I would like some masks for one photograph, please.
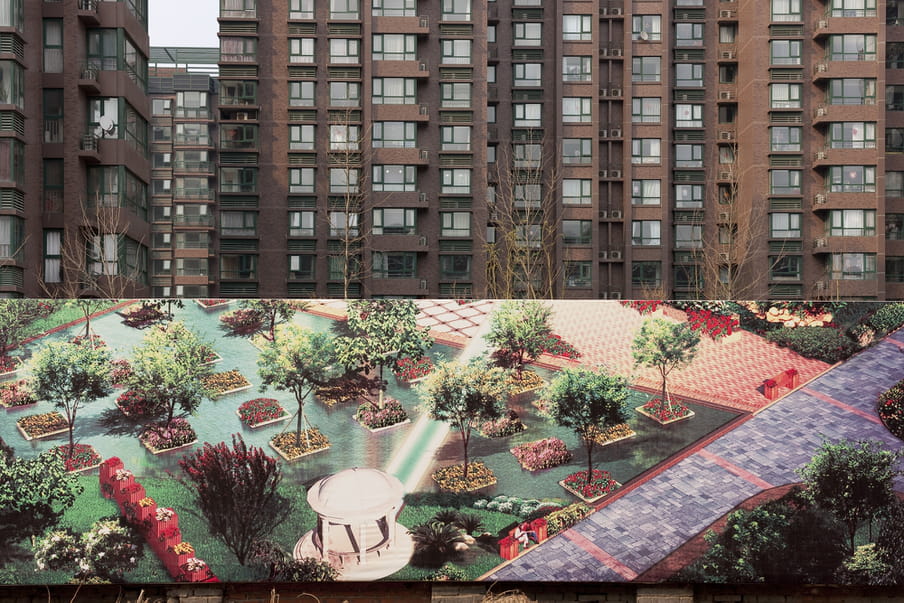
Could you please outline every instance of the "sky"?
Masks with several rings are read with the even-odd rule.
[[[150,42],[152,46],[190,46],[215,47],[219,45],[217,36],[219,4],[219,0],[149,0],[149,26]]]

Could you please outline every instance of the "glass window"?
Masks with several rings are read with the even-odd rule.
[[[680,103],[674,105],[675,117],[675,127],[681,128],[690,127],[694,127],[698,128],[703,127],[703,110],[704,106],[700,104],[686,104]]]
[[[471,151],[471,126],[441,126],[441,150],[448,151]]]
[[[355,237],[359,235],[359,214],[353,212],[331,211],[328,216],[330,225],[330,236],[337,237],[343,237],[348,236]]]
[[[442,64],[471,64],[472,60],[472,41],[468,39],[445,39],[441,41],[442,55]]]
[[[657,164],[661,163],[660,139],[656,138],[640,138],[638,139],[632,139],[632,164]]]
[[[637,246],[642,246],[661,245],[661,222],[657,220],[634,220],[632,223],[632,245]]]
[[[563,81],[568,82],[590,82],[592,79],[592,58],[589,56],[564,56],[562,60],[563,70]]]
[[[315,42],[315,38],[289,38],[289,63],[314,63],[315,59],[314,52]]]
[[[63,23],[62,19],[43,19],[43,70],[47,73],[62,73],[63,67]]]
[[[315,176],[316,172],[315,168],[289,168],[289,193],[311,193],[315,192]]]
[[[532,248],[534,249],[542,247],[542,225],[536,224],[518,224],[515,228],[515,242],[518,247],[525,248]]]
[[[829,148],[854,148],[859,149],[876,147],[875,122],[834,122],[830,124]],[[888,133],[885,138],[888,142]]]
[[[773,65],[801,65],[801,54],[802,42],[799,40],[770,40],[770,51],[771,61]]]
[[[468,212],[440,212],[441,226],[441,236],[448,237],[469,237],[471,234],[471,214]]]
[[[853,105],[874,104],[876,95],[876,79],[854,78],[844,78],[842,79],[831,79],[829,85],[829,103],[835,105]]]
[[[514,206],[518,208],[540,208],[542,197],[542,186],[539,184],[515,184],[513,187]]]
[[[770,170],[770,193],[777,195],[797,195],[801,194],[801,170]]]
[[[566,288],[587,288],[592,286],[592,263],[587,261],[566,261],[564,264],[564,279]]]
[[[416,190],[416,167],[412,165],[374,165],[372,171],[373,175],[372,188],[373,191],[406,191],[408,192]]]
[[[592,184],[590,179],[563,178],[562,183],[563,204],[570,205],[590,205],[592,202],[591,196]]]
[[[886,111],[904,111],[904,85],[890,85],[886,85]]]
[[[904,197],[904,172],[898,171],[888,171],[886,174],[885,187],[886,197]]]
[[[703,167],[703,162],[704,144],[674,144],[675,160],[675,167],[683,168],[692,167]]]
[[[884,150],[888,153],[900,153],[904,152],[904,128],[886,128],[885,133],[886,145]]]
[[[255,236],[257,233],[257,212],[253,211],[220,211],[220,234],[227,236]]]
[[[356,39],[334,38],[329,40],[330,50],[330,62],[336,64],[355,64],[360,63],[360,40]]]
[[[632,18],[632,40],[657,41],[661,40],[661,15],[634,15]]]
[[[661,97],[634,97],[632,100],[632,123],[660,123],[661,115]]]
[[[645,261],[641,262],[632,262],[632,286],[643,288],[653,288],[660,287],[662,282],[661,271],[661,262],[657,261]]]
[[[542,121],[541,117],[542,111],[542,104],[538,103],[513,103],[513,125],[517,127],[527,127],[542,126]]]
[[[535,143],[516,143],[512,145],[513,163],[514,167],[521,168],[537,168],[541,165],[542,159],[542,153],[543,149],[541,144]]]
[[[877,36],[873,34],[837,34],[829,36],[829,46],[828,59],[834,61],[876,61],[876,50]]]
[[[223,124],[221,127],[221,137],[220,144],[221,148],[228,150],[253,150],[258,148],[258,126],[255,124]]]
[[[769,260],[770,264],[770,278],[773,280],[800,280],[802,261],[801,256],[770,256]]]
[[[801,237],[801,214],[795,213],[776,212],[770,215],[770,236],[773,238],[797,238]]]
[[[311,280],[315,278],[316,255],[311,254],[302,254],[298,255],[288,255],[289,275],[289,279],[294,280]]]
[[[0,27],[12,27],[22,32],[24,24],[24,11],[23,0],[6,0],[0,3]]]
[[[289,125],[289,150],[315,150],[315,137],[316,125]]]
[[[696,63],[678,63],[674,65],[676,85],[678,87],[703,87],[704,69],[704,64]]]
[[[471,169],[465,168],[457,168],[453,169],[440,169],[441,179],[441,192],[445,194],[470,194],[471,190]]]
[[[306,20],[310,19],[314,19],[314,0],[289,0],[289,19],[302,19]]]
[[[471,277],[471,267],[472,255],[439,255],[440,267],[440,278],[444,280],[469,280]]]
[[[416,56],[417,40],[415,35],[401,34],[374,34],[372,40],[373,44],[372,49],[372,60],[403,61],[411,61],[416,60]]]
[[[782,151],[801,152],[801,142],[802,128],[794,126],[775,126],[770,128],[771,151],[782,152]]]
[[[329,82],[330,100],[330,106],[352,107],[356,107],[360,106],[360,96],[361,84],[358,82]],[[376,104],[376,99],[373,100]]]
[[[471,0],[442,0],[442,21],[471,21]]]
[[[562,17],[563,20],[562,39],[567,40],[588,41],[592,40],[592,15],[583,15],[567,14]]]
[[[374,122],[372,129],[372,144],[374,148],[415,148],[417,145],[416,134],[416,122],[388,121],[384,122]]]
[[[356,20],[360,19],[359,0],[329,0],[330,12],[330,19],[337,20]]]
[[[534,22],[515,22],[513,25],[514,35],[513,44],[516,46],[542,46],[542,23]]]
[[[472,84],[469,82],[456,82],[454,83],[441,83],[441,107],[452,108],[464,108],[471,107],[471,96]]]
[[[885,277],[886,281],[899,283],[904,281],[904,256],[886,256],[885,273]]]
[[[372,16],[417,16],[416,7],[416,0],[372,0]]]
[[[294,107],[299,106],[315,106],[315,82],[309,81],[289,81],[289,105]]]
[[[801,21],[801,5],[800,0],[771,0],[772,21],[780,22],[787,21]]]
[[[831,166],[829,170],[828,182],[829,186],[829,192],[845,192],[852,193],[875,192],[875,166],[866,166],[850,165],[848,166]]]
[[[257,38],[249,37],[220,37],[220,61],[227,62],[252,63],[257,62]]]
[[[4,60],[0,62],[0,104],[13,104],[20,108],[24,108],[25,99],[24,82],[24,70],[17,62],[13,61]],[[111,100],[115,102],[116,98]]]
[[[875,235],[876,229],[876,214],[875,210],[861,210],[831,210],[829,213],[829,219],[827,223],[827,235],[832,237],[839,236],[871,236]]]
[[[289,223],[289,236],[298,237],[310,237],[315,235],[315,227],[316,211],[288,211]]]
[[[830,273],[832,279],[849,280],[861,280],[874,279],[876,275],[876,254],[872,253],[833,253],[830,258]]]
[[[374,278],[414,278],[417,276],[416,263],[416,253],[406,252],[373,252],[373,274]]]
[[[661,78],[661,57],[648,56],[646,57],[632,57],[632,82],[659,82]]]
[[[566,245],[590,245],[592,240],[592,221],[586,220],[562,220],[563,242]]]
[[[735,44],[737,33],[737,24],[723,24],[719,26],[719,42],[722,44]]]
[[[592,119],[591,109],[592,105],[590,97],[562,97],[562,119],[563,123],[573,123],[577,122],[584,123],[590,122]]]
[[[44,239],[43,252],[43,279],[45,283],[57,283],[62,282],[62,250],[63,230],[43,230]]]
[[[517,87],[521,87],[525,86],[534,87],[542,86],[542,63],[513,63],[513,85]]]
[[[632,205],[661,205],[661,181],[657,179],[644,179],[642,180],[632,180]]]
[[[675,226],[675,248],[701,248],[703,243],[702,238],[702,225],[686,225],[680,224]]]
[[[336,194],[356,194],[360,192],[359,188],[360,170],[356,168],[341,167],[343,168],[329,168],[330,187],[329,192]]]
[[[770,85],[770,92],[771,108],[801,108],[801,101],[802,85],[794,83],[774,83]]]
[[[373,210],[373,234],[378,235],[409,235],[416,234],[416,209],[390,208],[379,208]]]
[[[330,126],[330,150],[339,151],[359,151],[361,138],[360,126],[356,125],[334,124]]]
[[[700,184],[676,184],[674,188],[675,192],[675,209],[699,208],[703,206],[704,192],[704,185]]]
[[[405,78],[393,77],[391,78],[373,78],[372,82],[373,90],[373,104],[416,104],[416,80],[412,78]]]
[[[562,140],[562,161],[566,164],[589,164],[592,160],[592,139],[586,138],[567,138]]]
[[[703,46],[704,24],[700,23],[682,23],[675,23],[675,45],[684,47],[691,46]]]

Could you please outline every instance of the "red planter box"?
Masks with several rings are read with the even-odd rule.
[[[155,517],[152,515],[153,535],[154,538],[159,538],[164,531],[169,528],[178,528],[178,515],[174,514],[171,518],[165,521],[157,521]]]
[[[548,529],[547,520],[544,518],[537,518],[530,523],[531,529],[536,532],[537,538],[537,543],[542,542],[548,539]]]
[[[505,537],[499,541],[499,553],[502,558],[508,560],[513,559],[518,556],[519,549],[519,545],[518,541],[510,537]]]

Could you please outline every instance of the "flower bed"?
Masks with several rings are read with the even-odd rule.
[[[601,431],[595,428],[590,429],[594,442],[598,445],[603,446],[634,437],[638,434],[630,427],[628,423],[622,423],[611,427]]]
[[[904,380],[901,380],[886,391],[879,395],[877,405],[877,411],[880,418],[888,430],[894,435],[900,439],[904,439]]]
[[[343,380],[337,383],[320,387],[316,389],[316,395],[319,400],[329,407],[339,404],[356,400],[366,397],[369,393],[368,389],[360,383],[348,380]]]
[[[561,336],[551,333],[547,335],[543,348],[544,353],[569,359],[577,359],[582,355],[575,347],[566,341]]]
[[[414,383],[424,378],[433,370],[434,366],[432,361],[429,357],[425,356],[417,360],[406,357],[398,360],[392,370],[393,374],[399,382],[409,384]]]
[[[207,310],[220,309],[224,307],[228,306],[231,300],[227,299],[195,299],[195,301],[202,309]]]
[[[355,414],[355,419],[363,426],[373,431],[383,429],[403,423],[408,422],[408,415],[398,400],[388,397],[384,399],[382,407],[377,407],[368,402],[363,403],[359,405]]]
[[[128,390],[118,396],[116,402],[117,407],[127,416],[143,416],[150,415],[152,410],[151,404],[142,396],[133,390]]]
[[[203,378],[205,387],[211,391],[211,397],[216,398],[221,397],[251,388],[252,384],[237,370],[231,370],[212,374]]]
[[[27,386],[25,380],[19,380],[0,384],[0,405],[8,409],[24,407],[38,402],[33,393]]]
[[[176,417],[171,422],[168,429],[163,425],[152,426],[140,435],[139,439],[150,452],[156,454],[189,446],[197,442],[197,436],[195,431],[185,419]]]
[[[132,374],[132,369],[128,360],[124,359],[118,359],[111,362],[113,369],[111,373],[111,381],[115,387],[122,387],[131,376]]]
[[[242,424],[253,429],[284,420],[289,418],[290,414],[280,405],[276,399],[268,398],[257,398],[245,402],[238,408],[236,412]]]
[[[464,477],[463,465],[455,465],[441,468],[433,473],[432,477],[441,490],[454,493],[471,492],[494,484],[498,481],[492,471],[483,463],[479,461],[468,463],[468,476],[466,481]]]
[[[518,372],[514,372],[509,376],[508,381],[510,388],[510,395],[514,397],[523,394],[532,392],[544,386],[546,382],[536,373],[529,370],[523,370],[519,376]]]
[[[133,306],[119,313],[123,318],[123,323],[127,326],[138,329],[143,329],[166,318],[166,314],[160,309],[151,305],[145,305],[141,304],[137,306]]]
[[[480,433],[485,437],[493,438],[506,437],[524,431],[526,428],[518,416],[514,411],[510,411],[507,415],[497,420],[484,422],[480,428]]]
[[[205,355],[205,359],[202,363],[202,366],[209,366],[217,363],[222,361],[222,357],[218,354],[211,348],[204,348]]]
[[[594,469],[589,483],[587,483],[587,471],[580,471],[572,474],[558,483],[564,488],[587,503],[592,503],[597,501],[610,494],[622,486],[613,479],[608,471]]]
[[[650,314],[656,311],[663,302],[658,300],[628,300],[620,302],[623,307],[627,307],[635,310],[642,315]]]
[[[69,425],[64,416],[56,410],[48,413],[30,415],[20,418],[17,422],[17,427],[25,439],[29,441],[35,439],[48,437],[67,432]]]
[[[52,448],[50,452],[59,458],[64,461],[66,471],[71,472],[76,472],[88,470],[98,467],[102,462],[102,458],[91,445],[85,444],[76,444],[73,446],[72,455],[69,455],[69,445],[65,444]]]
[[[688,309],[686,312],[688,319],[688,323],[693,330],[703,334],[714,340],[724,337],[732,335],[734,329],[738,328],[739,322],[737,318],[708,310],[702,309]]]
[[[668,424],[691,418],[695,413],[677,399],[672,400],[671,411],[667,404],[663,403],[660,398],[654,398],[645,404],[634,409],[639,413],[662,424]]]
[[[283,458],[288,461],[293,461],[308,455],[316,453],[329,448],[330,444],[328,438],[315,428],[311,428],[303,431],[298,444],[296,444],[294,431],[282,433],[273,438],[269,443],[271,447]]]
[[[523,468],[532,471],[536,471],[551,468],[569,462],[573,456],[567,449],[565,443],[560,439],[552,437],[526,443],[509,450],[516,457]]]
[[[4,356],[0,358],[0,379],[15,375],[21,367],[21,359],[16,356]]]

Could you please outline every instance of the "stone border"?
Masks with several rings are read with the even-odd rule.
[[[17,411],[30,408],[35,406],[39,403],[37,401],[26,404],[20,405],[7,406],[0,403],[0,408],[4,408],[7,411]]]
[[[208,306],[201,303],[200,299],[194,299],[195,303],[203,310],[208,311],[213,311],[221,309],[227,307],[234,300],[229,300],[216,304]]]
[[[144,447],[152,454],[157,455],[179,450],[195,445],[199,440],[196,438],[190,442],[176,447],[159,450],[152,447],[142,439],[140,437],[139,440]]]
[[[644,410],[643,409],[643,405],[635,408],[638,413],[662,425],[666,425],[682,421],[688,419],[692,418],[695,414],[693,410],[688,409],[689,413],[686,415],[665,421],[660,421],[660,420]]]
[[[16,362],[15,366],[18,367],[6,372],[0,373],[0,380],[6,380],[15,377],[24,368],[22,359],[18,356],[8,356],[12,359],[16,359]]]
[[[601,500],[606,497],[611,495],[618,491],[622,487],[622,483],[615,481],[616,485],[608,492],[599,496],[592,498],[586,498],[580,493],[565,485],[565,480],[561,480],[556,482],[567,491],[580,499],[587,504],[593,504]]]
[[[46,438],[61,434],[68,433],[69,429],[68,424],[66,428],[44,433],[37,435],[33,436],[29,436],[27,433],[17,422],[16,426],[22,436],[28,441]]]
[[[214,355],[214,359],[201,363],[202,367],[215,365],[223,360],[223,357],[213,350],[211,350],[212,354]]]
[[[289,413],[287,410],[283,409],[283,414],[279,417],[271,419],[252,425],[247,424],[241,421],[241,415],[237,409],[235,412],[238,417],[239,417],[241,424],[245,427],[252,429],[257,429],[268,425],[286,420],[292,417],[292,413]]]
[[[639,434],[632,429],[632,434],[613,439],[602,442],[595,440],[595,445],[602,447],[622,441],[630,439],[635,437]]]
[[[215,400],[229,395],[240,392],[245,391],[254,387],[250,382],[248,385],[217,393],[211,395],[211,399]]]
[[[406,424],[411,423],[411,419],[407,418],[404,420],[394,424],[382,427],[376,428],[371,428],[357,420],[353,418],[356,423],[367,430],[372,433],[376,433],[395,428]]]

